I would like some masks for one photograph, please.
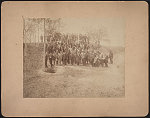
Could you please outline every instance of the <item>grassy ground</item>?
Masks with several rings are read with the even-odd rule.
[[[125,82],[124,75],[124,52],[122,51],[118,51],[114,56],[114,64],[109,64],[109,67],[100,67],[80,66],[57,66],[57,72],[55,73],[47,73],[45,72],[41,69],[34,70],[28,69],[29,70],[24,70],[23,89],[23,94],[25,98],[40,98],[65,97],[83,97],[87,98],[92,97],[124,97],[125,93],[124,82]]]

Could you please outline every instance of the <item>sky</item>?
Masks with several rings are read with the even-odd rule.
[[[125,33],[125,24],[124,20],[120,18],[116,19],[97,19],[91,18],[86,19],[80,18],[81,19],[71,18],[63,18],[62,20],[63,24],[63,28],[61,28],[61,32],[64,33],[73,33],[80,34],[78,33],[86,34],[86,32],[98,30],[96,29],[102,29],[105,33],[106,31],[107,36],[103,37],[103,39],[108,39],[105,41],[101,41],[102,46],[103,45],[112,46],[120,46],[124,47]]]
[[[95,31],[99,29],[102,29],[107,35],[102,38],[105,40],[101,40],[101,45],[110,46],[119,46],[124,47],[125,35],[125,21],[123,19],[119,18],[114,19],[112,18],[103,19],[105,18],[98,19],[90,18],[62,18],[62,26],[63,26],[60,30],[61,33],[65,33],[82,34],[86,34],[87,32],[91,32]],[[41,39],[37,37],[39,37],[44,34],[43,26],[43,22],[42,22],[39,27],[40,30],[38,31],[36,28],[36,34],[35,38],[31,38],[37,41]],[[91,40],[92,42],[92,39]]]

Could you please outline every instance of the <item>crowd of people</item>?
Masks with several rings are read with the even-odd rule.
[[[87,66],[85,65],[90,65],[94,67],[98,67],[100,66],[104,67],[108,67],[108,62],[110,61],[111,65],[113,62],[113,54],[111,50],[107,54],[99,50],[100,47],[99,46],[97,47],[89,43],[89,39],[87,36],[81,35],[79,36],[73,35],[67,36],[69,35],[57,35],[52,38],[47,38],[48,42],[46,43],[45,58],[45,66],[47,69],[49,63],[51,67],[52,67],[56,65],[82,65]]]

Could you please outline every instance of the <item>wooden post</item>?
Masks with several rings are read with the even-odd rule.
[[[38,44],[39,42],[39,21],[38,23]]]
[[[45,51],[46,53],[45,48],[46,48],[45,39],[45,17],[44,19],[44,34],[43,38],[44,42],[43,40],[44,44],[44,70],[45,68]]]
[[[25,30],[24,32],[25,28],[25,21],[23,16],[22,15],[23,21],[23,43],[25,43],[25,38],[24,40],[25,35],[24,37],[25,34]]]
[[[26,56],[26,47],[25,34],[25,20],[23,16],[22,15],[23,21],[23,55]]]

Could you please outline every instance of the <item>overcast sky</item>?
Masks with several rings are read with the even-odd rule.
[[[124,47],[125,35],[125,24],[124,20],[120,18],[112,19],[108,18],[106,19],[100,18],[102,19],[86,18],[88,19],[82,18],[62,18],[62,22],[63,26],[60,30],[61,33],[67,33],[86,34],[87,32],[94,31],[98,29],[102,29],[107,35],[108,36],[103,37],[104,41],[102,39],[101,43],[102,45],[113,46],[120,46]],[[41,23],[39,33],[39,35],[38,34],[38,30],[36,31],[36,35],[37,35],[35,40],[37,41],[39,40],[38,37],[39,36],[39,37],[44,34],[43,31],[44,33],[43,27],[43,23]]]
[[[76,34],[80,33],[84,34],[88,31],[93,31],[100,28],[101,29],[103,29],[107,34],[108,35],[102,38],[107,39],[109,39],[106,41],[101,41],[102,46],[103,45],[118,46],[123,46],[124,48],[125,32],[125,24],[124,20],[120,18],[121,19],[98,19],[90,18],[92,19],[87,18],[89,19],[85,19],[79,18],[81,19],[69,18],[63,18],[62,21],[64,25],[64,26],[61,30],[61,32],[66,33],[78,33]]]

